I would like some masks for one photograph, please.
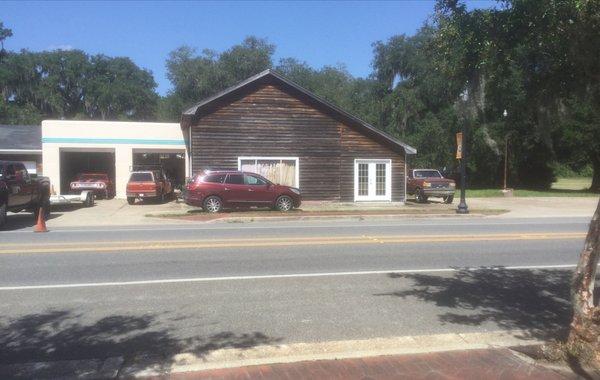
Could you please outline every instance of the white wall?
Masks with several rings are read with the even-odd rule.
[[[42,150],[44,170],[44,175],[49,177],[54,190],[57,194],[66,193],[69,189],[61,189],[60,182],[60,150],[81,151],[115,151],[115,181],[117,197],[124,198],[130,168],[133,162],[133,150],[153,152],[154,151],[180,153],[187,155],[183,134],[178,123],[115,122],[111,121],[83,121],[43,120],[42,125]],[[188,162],[186,158],[186,174],[188,171]]]

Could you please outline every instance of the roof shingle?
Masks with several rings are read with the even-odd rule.
[[[41,133],[41,125],[0,125],[0,150],[42,150]]]

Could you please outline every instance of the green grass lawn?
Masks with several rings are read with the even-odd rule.
[[[513,196],[520,197],[579,197],[583,196],[596,197],[600,194],[590,192],[588,189],[591,184],[591,178],[558,178],[556,182],[553,183],[551,189],[543,191],[514,189],[513,192]],[[469,197],[502,197],[503,195],[500,189],[467,189],[466,196]]]

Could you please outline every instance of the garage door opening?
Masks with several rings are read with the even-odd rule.
[[[168,178],[172,181],[174,188],[180,188],[185,185],[185,152],[140,152],[138,151],[133,153],[133,165],[158,165],[162,167]]]
[[[64,195],[70,192],[70,182],[74,180],[80,173],[103,173],[107,174],[111,181],[115,182],[115,155],[114,151],[66,151],[60,150],[60,175],[61,191]]]

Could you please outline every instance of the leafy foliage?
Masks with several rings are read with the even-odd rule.
[[[382,127],[415,144],[420,154],[413,164],[443,167],[453,163],[452,151],[447,144],[460,125],[469,125],[470,183],[477,185],[500,185],[504,159],[504,144],[509,141],[510,185],[531,188],[548,188],[554,179],[553,169],[558,161],[578,171],[590,164],[594,167],[593,190],[600,191],[600,125],[597,120],[600,109],[599,84],[600,54],[600,2],[584,0],[505,0],[493,9],[468,11],[464,3],[456,0],[438,0],[432,23],[426,25],[414,36],[394,36],[384,43],[379,42],[374,45],[374,75],[385,87]],[[438,144],[433,155],[423,138],[427,134],[431,141]]]
[[[61,50],[38,52],[31,52],[24,50],[20,52],[6,52],[0,56],[0,123],[17,124],[36,124],[45,118],[108,119],[125,119],[144,120],[153,119],[158,98],[154,90],[156,86],[152,75],[149,71],[141,69],[128,58],[120,57],[109,57],[102,55],[90,56],[79,50]],[[10,36],[4,29],[0,26],[0,36]]]

